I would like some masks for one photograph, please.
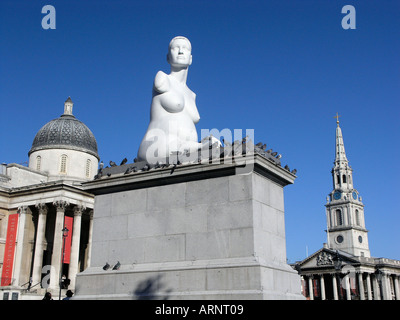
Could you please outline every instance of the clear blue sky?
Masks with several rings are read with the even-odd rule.
[[[298,177],[294,184],[285,188],[287,255],[290,262],[305,258],[307,247],[310,254],[319,249],[326,240],[325,198],[332,189],[331,169],[333,165],[335,146],[335,113],[339,112],[347,156],[354,171],[354,185],[363,197],[371,254],[376,257],[400,259],[399,163],[400,117],[400,1],[354,0],[201,1],[113,1],[1,0],[0,5],[0,83],[1,127],[0,163],[25,163],[36,132],[46,123],[62,114],[64,102],[69,95],[74,102],[74,115],[91,129],[97,140],[101,159],[107,164],[110,159],[118,163],[125,157],[133,161],[149,120],[152,83],[157,70],[169,71],[166,56],[169,40],[176,35],[187,36],[193,44],[193,63],[189,70],[188,85],[197,95],[197,104],[201,117],[197,129],[255,129],[255,142],[261,141],[283,155],[282,164],[298,170]],[[45,30],[41,28],[42,8],[47,3],[56,8],[56,30]],[[341,25],[343,6],[348,4],[356,7],[356,30],[344,30]]]

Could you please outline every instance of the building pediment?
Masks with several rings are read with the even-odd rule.
[[[296,265],[302,269],[313,269],[318,268],[322,269],[327,268],[335,268],[335,263],[339,260],[342,264],[350,264],[359,263],[357,258],[348,253],[341,251],[337,250],[333,250],[326,248],[322,248],[302,261],[298,262]]]

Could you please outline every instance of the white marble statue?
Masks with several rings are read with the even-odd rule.
[[[171,39],[167,56],[167,60],[171,67],[171,71],[169,75],[159,70],[155,78],[153,88],[150,118],[150,122],[148,128],[139,148],[138,155],[138,160],[147,162],[151,164],[160,163],[166,163],[168,157],[177,153],[182,154],[188,152],[196,152],[203,144],[198,142],[198,137],[195,125],[201,119],[195,103],[196,95],[190,90],[186,84],[188,73],[188,67],[192,64],[191,43],[187,38],[180,36]],[[216,139],[212,138],[214,143]]]

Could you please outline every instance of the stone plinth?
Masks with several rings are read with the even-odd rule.
[[[196,164],[156,169],[129,174],[117,174],[87,183],[83,188],[95,194],[94,224],[92,244],[91,266],[76,277],[76,299],[296,299],[301,299],[299,275],[286,263],[286,253],[283,187],[294,182],[295,176],[286,170],[257,154],[253,154],[241,159],[240,163]],[[112,270],[117,261],[122,266],[117,270]],[[102,270],[106,262],[112,266],[107,270]]]

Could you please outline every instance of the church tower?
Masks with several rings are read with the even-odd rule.
[[[344,145],[342,132],[339,123],[339,115],[337,115],[336,140],[335,150],[336,149],[334,165],[332,170],[333,190],[327,198],[326,210],[328,246],[333,249],[341,250],[356,256],[361,256],[370,257],[370,252],[368,242],[367,231],[365,227],[364,208],[361,197],[358,192],[354,187],[352,173],[352,169],[349,165],[346,155]]]

